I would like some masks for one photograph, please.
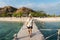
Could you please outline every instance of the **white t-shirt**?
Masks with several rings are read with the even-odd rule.
[[[33,25],[33,19],[28,18],[27,22],[27,24],[28,22],[27,27],[29,27]]]

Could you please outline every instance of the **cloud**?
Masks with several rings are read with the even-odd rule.
[[[0,7],[3,7],[9,5],[5,3],[3,3],[5,2],[0,2]]]
[[[8,4],[2,0],[0,0],[0,7],[8,6]]]
[[[56,2],[50,3],[46,4],[48,3],[32,3],[28,2],[30,3],[25,3],[17,6],[20,7],[24,7],[22,6],[26,7],[31,8],[35,10],[42,10],[46,12],[51,14],[54,13],[59,13],[60,7],[60,2]]]
[[[42,3],[38,4],[38,7],[42,8],[46,8],[44,9],[49,8],[54,8],[58,6],[59,3],[60,5],[60,2],[55,2],[57,3],[52,3],[46,4],[48,3]]]
[[[30,8],[34,7],[33,4],[34,3],[27,3],[23,4],[17,6],[19,7],[26,7]]]
[[[33,2],[29,0],[19,0],[21,1],[17,0],[12,1],[14,0],[7,0],[5,1],[0,1],[0,7],[3,7],[9,5],[19,8],[24,6],[25,7],[31,8],[35,10],[43,10],[49,13],[54,13],[55,11],[55,13],[60,11],[60,2],[56,1],[58,2],[48,2],[50,3],[42,2]]]
[[[53,2],[55,3],[51,3],[45,4],[47,3],[41,3],[37,5],[38,10],[43,10],[48,13],[53,14],[53,13],[60,14],[60,2]]]
[[[22,6],[28,7],[32,7],[32,4],[24,4],[19,6],[23,7]]]

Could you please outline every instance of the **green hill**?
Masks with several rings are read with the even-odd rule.
[[[26,7],[22,7],[18,9],[14,7],[10,6],[6,6],[2,8],[0,8],[0,17],[13,17],[11,16],[19,17],[24,16],[24,17],[28,16],[31,12],[32,16],[37,17],[43,17],[43,16],[47,17],[48,15],[43,11],[39,11],[39,12]]]

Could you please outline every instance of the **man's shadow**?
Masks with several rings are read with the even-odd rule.
[[[34,33],[32,33],[32,34],[30,38],[31,38],[36,35],[41,33],[38,31]],[[17,40],[25,38],[30,36],[28,35],[27,35],[19,38],[17,38]]]

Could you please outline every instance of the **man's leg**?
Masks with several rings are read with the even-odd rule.
[[[30,35],[30,29],[28,29],[29,37]]]
[[[32,29],[30,29],[30,37],[32,37]]]
[[[32,29],[28,29],[29,35],[30,37],[32,34]]]
[[[32,35],[32,29],[30,29],[30,35]]]

